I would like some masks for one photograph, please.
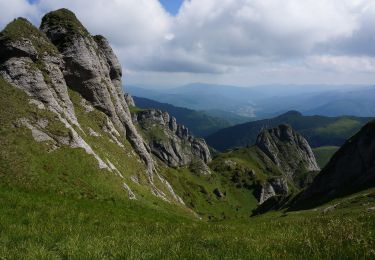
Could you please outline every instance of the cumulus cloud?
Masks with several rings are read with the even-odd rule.
[[[11,0],[13,1],[0,0],[0,26],[1,28],[5,26],[5,25],[15,18],[20,17],[26,17],[30,19],[35,20],[38,15],[38,10],[35,6],[24,0]]]
[[[339,73],[373,71],[373,58],[375,54],[375,4],[373,0],[222,0],[186,0],[176,16],[169,15],[157,0],[40,0],[32,4],[25,0],[0,0],[0,26],[17,16],[24,16],[31,19],[37,26],[43,13],[62,7],[68,8],[75,12],[92,33],[106,35],[118,54],[125,69],[133,74],[138,72],[144,75],[145,71],[174,75],[180,72],[193,75],[208,74],[215,78],[221,75],[261,75],[265,71],[268,78],[271,73],[283,73],[288,76],[298,69],[315,76],[317,71],[330,70]]]

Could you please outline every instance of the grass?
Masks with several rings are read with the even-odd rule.
[[[243,259],[259,259],[263,258],[294,259],[313,258],[322,259],[369,259],[375,257],[375,214],[360,206],[351,211],[340,209],[326,214],[319,211],[291,212],[286,214],[273,212],[263,216],[242,220],[211,222],[200,221],[176,215],[167,211],[150,210],[133,202],[123,203],[115,203],[111,201],[99,201],[84,199],[67,199],[57,195],[30,193],[0,186],[0,202],[2,206],[0,217],[0,253],[2,258],[53,259],[67,258],[84,259]],[[375,204],[372,198],[371,205]]]
[[[360,128],[363,125],[359,121],[352,118],[348,118],[344,117],[340,118],[336,121],[330,124],[325,127],[321,127],[316,129],[315,132],[318,134],[334,136],[339,136],[346,135],[349,137],[357,132],[356,130]]]
[[[131,113],[137,113],[145,111],[147,111],[147,109],[143,109],[135,106],[133,106],[129,107],[130,114]]]
[[[51,44],[47,37],[34,26],[27,20],[23,18],[17,18],[8,24],[0,34],[0,39],[8,41],[22,41],[25,39],[29,39],[34,47],[35,47],[36,51],[40,54],[47,52],[52,55],[57,55],[58,52],[55,46]]]
[[[89,33],[76,17],[74,13],[67,9],[62,8],[58,10],[47,13],[42,19],[42,23],[41,25],[42,29],[47,23],[50,30],[55,30],[53,29],[59,30],[59,28],[65,28],[66,32],[53,40],[54,44],[60,49],[63,49],[71,44],[75,36],[79,36],[86,37],[91,37]]]
[[[324,146],[322,147],[315,148],[314,147],[313,152],[316,158],[318,164],[321,169],[324,168],[337,150],[340,148],[336,146]]]

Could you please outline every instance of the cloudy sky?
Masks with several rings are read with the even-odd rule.
[[[277,83],[290,84],[318,83],[333,84],[351,83],[368,84],[375,83],[375,0],[369,0],[185,0],[10,0],[0,0],[0,26],[4,27],[13,18],[21,16],[26,17],[38,27],[43,13],[63,7],[71,9],[92,34],[102,34],[108,38],[122,62],[126,84],[166,86],[176,86],[191,82],[204,82],[245,86],[259,84]]]

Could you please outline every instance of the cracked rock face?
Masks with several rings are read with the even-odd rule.
[[[145,110],[135,114],[135,120],[142,130],[147,140],[153,154],[169,166],[176,167],[188,165],[192,163],[197,158],[206,164],[211,161],[211,155],[208,147],[203,139],[195,138],[189,135],[188,129],[182,125],[178,125],[175,118],[170,116],[167,112],[163,112],[159,110]]]
[[[101,36],[91,36],[78,20],[73,13],[65,9],[61,9],[44,15],[42,20],[41,29],[56,46],[61,54],[64,61],[64,78],[68,85],[78,92],[95,107],[105,113],[110,118],[114,125],[128,140],[146,165],[150,181],[152,181],[154,169],[154,163],[143,140],[132,123],[130,112],[123,93],[121,80],[122,74],[121,66],[112,49],[105,38]]]
[[[259,135],[256,142],[256,146],[266,154],[281,170],[286,176],[294,178],[298,173],[319,171],[320,169],[317,163],[311,148],[305,138],[287,125],[281,125],[276,128],[262,131]]]
[[[288,195],[289,190],[286,178],[282,177],[276,177],[269,179],[267,182],[260,184],[259,188],[259,192],[257,196],[258,197],[259,205],[263,204],[266,201],[271,198],[275,196],[284,196]]]

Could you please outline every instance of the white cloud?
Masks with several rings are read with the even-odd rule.
[[[320,56],[313,56],[306,59],[306,63],[308,67],[317,70],[322,70],[347,73],[359,72],[360,73],[375,73],[375,57],[353,56],[339,56],[324,55]]]
[[[43,13],[62,7],[71,9],[93,34],[102,34],[108,38],[118,54],[125,70],[131,72],[131,76],[139,74],[146,75],[148,71],[152,71],[153,79],[158,72],[163,77],[168,76],[176,81],[182,72],[184,79],[191,77],[193,81],[204,78],[229,78],[240,74],[244,82],[247,74],[251,83],[253,78],[266,82],[273,75],[292,75],[297,71],[301,71],[308,81],[311,77],[306,76],[310,71],[311,75],[318,76],[317,71],[329,70],[336,73],[356,73],[372,71],[375,54],[375,2],[371,0],[207,0],[186,0],[176,17],[169,15],[157,0],[41,0],[32,5],[25,0],[0,0],[0,26],[18,16],[25,16],[38,24]]]
[[[30,19],[35,19],[37,16],[37,8],[26,1],[24,0],[11,0],[13,1],[0,0],[0,28],[2,28],[12,20],[18,17],[26,17]]]

